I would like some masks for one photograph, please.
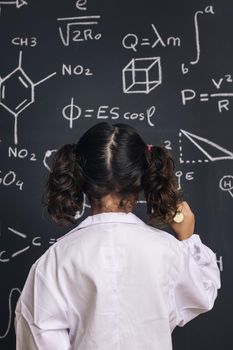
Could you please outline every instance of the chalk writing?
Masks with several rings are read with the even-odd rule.
[[[76,17],[58,18],[57,20],[60,24],[59,28],[59,32],[62,43],[65,46],[69,46],[71,42],[76,42],[92,41],[96,41],[100,39],[102,35],[101,33],[95,33],[90,26],[97,25],[100,18],[100,16],[82,16]]]
[[[209,14],[210,14],[214,15],[214,11],[213,6],[206,6],[204,10],[205,11],[200,11],[200,10],[195,12],[194,17],[195,38],[196,53],[196,57],[195,59],[190,61],[190,64],[193,65],[197,64],[199,62],[200,58],[200,39],[199,30],[198,19],[198,15]],[[184,62],[181,66],[182,72],[183,74],[187,74],[189,72],[189,68],[187,67],[185,67]]]
[[[76,6],[78,10],[85,10],[83,11],[87,10],[86,3],[87,5],[87,0],[77,0],[76,2]]]
[[[178,170],[177,172],[176,170],[175,176],[177,177],[178,185],[178,189],[179,191],[182,187],[181,186],[181,177],[184,176],[185,180],[186,180],[190,181],[194,179],[194,172],[192,171],[190,171],[186,173],[184,173],[180,170]]]
[[[92,118],[94,114],[97,119],[108,119],[115,120],[121,117],[127,120],[137,120],[142,121],[146,120],[151,128],[155,124],[151,121],[155,113],[156,109],[155,105],[148,108],[143,112],[121,112],[120,107],[112,107],[107,105],[99,106],[96,110],[88,108],[83,111],[81,107],[74,103],[74,97],[71,98],[71,103],[63,108],[62,114],[65,119],[69,120],[69,127],[72,128],[73,126],[73,121],[78,119],[82,116],[85,118]]]
[[[17,179],[17,176],[15,172],[11,170],[6,173],[2,175],[2,171],[0,169],[0,185],[6,186],[10,186],[12,185],[16,186],[19,190],[22,190],[23,188],[23,181]]]
[[[35,247],[41,246],[42,244],[42,240],[40,236],[36,236],[31,239],[30,238],[30,242],[27,242],[25,246],[22,248],[10,254],[8,254],[6,250],[4,250],[0,251],[0,262],[3,263],[7,263],[11,261],[11,259],[16,257],[24,253],[34,246]],[[23,239],[23,240],[27,240],[28,236],[24,233],[20,232],[20,231],[15,229],[11,227],[8,227],[8,231],[12,234]],[[57,239],[55,238],[50,238],[49,240],[49,244],[51,244],[51,242],[55,243]]]
[[[12,39],[12,44],[16,46],[24,46],[35,47],[37,44],[37,39],[36,37],[26,38],[18,37],[16,37]]]
[[[197,94],[195,90],[191,89],[182,89],[181,92],[182,104],[185,106],[193,100],[198,97],[201,103],[202,102],[207,102],[211,100],[209,99],[218,99],[218,110],[220,113],[225,110],[225,111],[229,111],[229,105],[230,103],[229,98],[233,98],[233,93],[231,92],[225,92],[207,93],[203,93]],[[222,77],[217,83],[213,78],[212,81],[213,83],[217,89],[220,89],[220,87],[223,81]],[[227,80],[226,78],[227,83],[232,82],[231,77],[231,75],[227,75]]]
[[[28,159],[31,161],[36,161],[37,159],[35,153],[31,153],[26,149],[19,149],[16,147],[9,147],[8,150],[8,156],[11,157],[23,159],[27,158]]]
[[[63,108],[62,113],[64,118],[68,120],[69,120],[69,127],[72,128],[73,126],[73,121],[77,119],[81,116],[81,108],[73,103],[74,99],[72,96],[71,101],[71,103]]]
[[[10,330],[12,323],[13,323],[14,315],[12,311],[13,307],[12,306],[13,303],[12,302],[13,294],[17,294],[14,292],[17,292],[18,296],[22,293],[21,292],[19,288],[12,288],[10,291],[8,299],[8,323],[6,329],[7,330],[3,333],[0,333],[0,339],[4,339],[8,334]]]
[[[180,37],[171,36],[165,39],[161,36],[158,30],[154,24],[151,24],[152,32],[154,36],[153,41],[153,42],[148,38],[143,38],[139,39],[137,35],[132,33],[129,33],[123,37],[122,42],[123,47],[127,49],[130,49],[136,52],[138,51],[138,46],[148,46],[152,48],[152,49],[156,47],[157,45],[161,45],[163,47],[171,46],[176,47],[180,47],[181,45],[181,41]]]
[[[219,186],[222,191],[227,191],[233,199],[233,176],[231,175],[226,175],[222,177],[219,182]]]
[[[89,68],[85,68],[81,65],[80,64],[73,66],[70,64],[63,64],[62,67],[62,74],[63,76],[67,75],[71,76],[72,75],[79,75],[92,76],[93,74]]]

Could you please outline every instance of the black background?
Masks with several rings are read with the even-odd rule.
[[[233,1],[165,1],[139,0],[98,1],[88,0],[85,10],[79,10],[74,0],[64,1],[28,1],[28,5],[18,8],[14,5],[1,4],[0,21],[0,75],[3,80],[18,66],[19,54],[22,50],[22,68],[34,84],[55,72],[54,76],[35,87],[35,101],[18,115],[18,145],[14,145],[14,116],[1,105],[0,112],[0,257],[9,261],[0,261],[1,292],[0,315],[0,349],[15,349],[15,338],[12,319],[19,292],[14,290],[9,304],[9,294],[15,288],[22,289],[31,265],[51,244],[50,239],[59,237],[73,227],[61,228],[50,222],[42,208],[41,197],[48,172],[43,162],[46,151],[57,149],[62,144],[75,142],[91,126],[104,119],[97,118],[97,111],[100,106],[109,106],[105,114],[112,123],[123,122],[136,127],[147,143],[155,144],[164,143],[169,146],[176,161],[177,170],[182,171],[181,183],[184,195],[196,215],[196,232],[224,264],[221,272],[222,286],[213,311],[200,316],[182,328],[176,328],[173,334],[174,350],[231,349],[233,345],[231,334],[232,294],[232,206],[233,196],[227,191],[222,191],[218,185],[224,175],[233,175],[232,159],[221,160],[198,163],[191,161],[208,159],[186,136],[182,136],[183,157],[184,163],[180,162],[179,151],[179,133],[181,129],[209,140],[232,152],[232,97],[229,97],[229,110],[218,111],[218,98],[211,98],[205,102],[200,101],[200,93],[232,93],[232,81],[227,82],[225,75],[232,75],[233,43],[233,31],[232,27]],[[149,93],[124,93],[122,86],[122,70],[133,58],[161,57],[162,83]],[[74,29],[92,28],[94,34],[101,33],[101,39],[75,42],[71,40],[68,46],[63,45],[59,32],[60,23],[56,18],[86,16],[99,15],[98,25],[80,26]],[[135,34],[139,39],[149,38],[151,46],[137,46],[137,52],[123,47],[122,40],[129,33]],[[151,120],[155,126],[150,126],[146,120],[128,120],[123,117],[125,112],[143,113],[153,105],[157,108]],[[73,121],[73,128],[69,128],[69,121],[63,117],[63,108],[71,103],[71,97],[82,112],[79,118]],[[89,68],[93,75],[62,75],[62,64]],[[200,44],[200,58],[197,64],[189,64],[196,56],[194,16],[197,11],[202,11],[198,16]],[[23,101],[21,86],[13,82],[6,91],[11,101]],[[14,171],[18,180],[23,181],[22,191],[15,183],[5,186],[3,179],[10,171]],[[37,45],[14,45],[12,41],[15,37],[28,38],[36,37]],[[185,89],[195,90],[196,97],[183,106],[180,92]],[[23,158],[9,156],[9,147],[26,150],[30,156]],[[146,204],[139,203],[135,213],[146,221]],[[166,46],[159,44],[152,46],[156,38],[151,25],[156,27]],[[167,37],[180,37],[181,46],[167,45]],[[119,107],[120,118],[113,120],[108,111],[114,107]],[[202,144],[211,155],[223,155],[215,148]],[[224,78],[219,90],[210,79]],[[85,118],[85,109],[94,109],[93,117]],[[184,178],[188,172],[193,172],[193,180],[189,181]],[[28,236],[24,238],[13,233],[10,229],[16,230]],[[207,6],[213,6],[214,14],[204,12]],[[32,245],[32,239],[39,237],[40,246]],[[183,74],[181,68],[182,62],[189,70],[187,74]],[[28,250],[16,256],[11,255],[28,246]],[[77,224],[91,212],[87,207],[84,214]],[[29,160],[33,152],[36,160]]]

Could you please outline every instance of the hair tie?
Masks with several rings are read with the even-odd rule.
[[[151,152],[152,150],[153,145],[151,144],[147,144],[147,148],[148,152]]]

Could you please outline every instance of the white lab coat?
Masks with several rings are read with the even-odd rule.
[[[17,350],[125,350],[172,350],[171,333],[176,326],[182,326],[199,314],[210,310],[213,306],[220,283],[220,275],[214,252],[202,243],[199,236],[195,234],[183,241],[178,240],[168,233],[147,225],[133,213],[111,212],[92,215],[83,220],[78,226],[62,237],[41,256],[32,266],[20,297],[17,303],[15,314],[15,325]]]

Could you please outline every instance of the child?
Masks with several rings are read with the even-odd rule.
[[[86,195],[91,206],[91,214],[46,251],[32,266],[16,308],[15,323],[17,350],[95,350],[172,350],[171,334],[176,326],[182,326],[198,315],[212,309],[217,295],[217,290],[220,286],[220,276],[215,256],[211,249],[202,243],[200,237],[194,233],[194,215],[186,202],[182,202],[175,179],[173,161],[165,147],[147,145],[133,128],[125,124],[112,124],[103,122],[91,127],[80,139],[77,144],[66,144],[56,153],[52,170],[48,180],[45,200],[50,215],[58,223],[73,222],[75,214],[82,212]],[[145,196],[150,223],[145,223],[132,212],[142,191]],[[153,226],[163,223],[169,224],[173,230],[176,237]]]

